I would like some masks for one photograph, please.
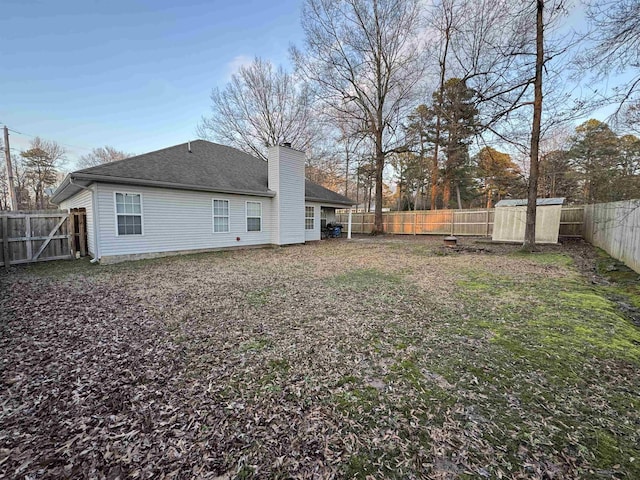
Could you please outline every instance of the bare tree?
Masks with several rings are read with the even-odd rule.
[[[54,184],[57,182],[57,177],[58,169],[63,166],[66,160],[66,152],[64,148],[55,141],[44,140],[39,137],[35,137],[30,143],[30,148],[20,154],[24,160],[26,173],[25,174],[26,179],[29,183],[34,193],[35,207],[41,209],[45,208],[45,188]],[[19,179],[15,178],[18,184]]]
[[[618,103],[618,107],[614,115],[615,118],[629,104],[639,100],[640,88],[640,0],[589,0],[587,12],[592,28],[590,35],[592,42],[586,45],[588,49],[578,58],[582,74],[589,74],[596,83],[606,79],[615,74],[629,74],[613,90],[612,95],[604,100]]]
[[[525,2],[485,1],[471,2],[475,6],[465,13],[468,21],[462,22],[459,34],[453,37],[452,47],[456,60],[454,71],[460,70],[460,75],[476,93],[480,113],[478,131],[489,135],[527,155],[529,166],[528,205],[524,249],[533,249],[535,242],[535,224],[540,140],[546,131],[574,118],[579,114],[580,101],[574,102],[562,78],[562,60],[575,44],[575,37],[560,32],[558,20],[566,13],[567,0],[532,0]],[[543,108],[543,97],[555,99],[546,103],[546,116]]]
[[[531,137],[530,160],[530,167],[528,189],[528,196],[524,243],[523,248],[530,250],[535,249],[535,236],[537,205],[537,200],[539,169],[539,152],[541,133],[542,114],[543,102],[542,86],[543,80],[543,70],[545,62],[544,53],[544,16],[545,0],[536,0],[536,50],[532,130]]]
[[[622,124],[627,130],[640,134],[640,99],[639,99],[625,107],[624,108]]]
[[[8,210],[10,207],[8,178],[6,169],[0,168],[0,210]]]
[[[416,0],[305,0],[302,17],[302,26],[305,34],[304,51],[293,48],[292,55],[300,72],[313,83],[319,100],[337,117],[352,117],[356,124],[363,125],[374,146],[375,214],[374,233],[383,232],[382,216],[383,176],[387,155],[400,149],[399,136],[395,134],[401,120],[414,104],[417,84],[423,79],[424,63],[421,57],[424,51],[419,44],[420,22],[420,3]]]
[[[116,149],[113,147],[107,145],[103,147],[95,148],[90,153],[80,157],[77,163],[78,168],[84,169],[115,161],[124,159],[133,156],[133,155]]]
[[[276,68],[268,61],[255,58],[250,65],[241,67],[237,73],[233,74],[230,81],[224,89],[215,88],[211,93],[212,109],[212,117],[203,117],[196,131],[200,137],[222,142],[265,159],[268,147],[290,141],[296,149],[305,150],[310,146],[313,130],[311,125],[312,117],[307,87],[292,74],[286,72],[282,67]]]
[[[457,8],[462,2],[456,2],[456,0],[440,0],[435,4],[434,26],[439,35],[438,58],[439,75],[438,94],[434,96],[435,127],[434,131],[433,144],[434,153],[433,153],[431,173],[431,209],[435,210],[437,206],[436,202],[438,190],[439,164],[439,155],[442,125],[442,115],[447,68],[451,42],[457,26],[454,22],[461,17],[460,13]],[[448,208],[445,202],[444,208]]]

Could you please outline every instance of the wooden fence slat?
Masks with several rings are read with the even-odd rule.
[[[69,246],[69,250],[71,254],[75,256],[76,252],[77,243],[75,233],[75,222],[76,216],[73,212],[69,216],[68,220]]]
[[[82,257],[87,256],[86,247],[86,239],[85,224],[85,220],[86,216],[83,214],[79,214],[79,238],[80,252]]]
[[[13,237],[9,238],[9,242],[25,242],[29,239],[32,241],[41,241],[45,240],[49,237],[47,236],[34,236],[30,237]],[[62,234],[58,235],[54,235],[51,240],[64,239],[65,239],[69,237],[69,235],[65,234]]]
[[[28,215],[32,218],[46,218],[59,217],[67,212],[62,212],[54,213],[47,213],[49,214],[43,213],[18,213],[14,212],[8,213],[0,212],[0,216],[5,216],[9,218],[16,218],[21,219]]]
[[[32,258],[33,250],[33,245],[31,237],[31,218],[28,214],[24,217],[25,225],[25,237],[28,239],[25,241],[26,249],[26,254],[27,258]]]
[[[70,256],[66,254],[64,255],[56,256],[43,258],[39,258],[35,260],[28,259],[24,259],[13,261],[10,263],[13,265],[31,263],[43,262],[47,261],[60,260],[67,260],[71,257]]]
[[[4,215],[2,218],[3,243],[3,262],[5,267],[8,268],[10,267],[9,246],[8,218]]]

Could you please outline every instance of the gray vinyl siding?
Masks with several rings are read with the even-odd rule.
[[[98,187],[98,196],[100,231],[100,256],[106,256],[179,251],[270,244],[271,240],[272,220],[272,199],[268,197],[256,197],[243,195],[221,194],[149,187],[126,186],[100,183]],[[142,235],[117,235],[116,224],[115,193],[137,193],[142,195]],[[213,198],[229,200],[229,233],[213,233]],[[262,232],[247,232],[246,223],[246,201],[262,202]]]
[[[307,230],[305,227],[305,241],[313,241],[321,239],[321,219],[320,215],[321,209],[321,205],[307,202],[305,207],[314,207],[314,230]],[[306,215],[304,219],[306,221]]]
[[[58,206],[62,209],[65,210],[76,208],[86,208],[86,219],[87,247],[90,255],[95,256],[95,234],[94,223],[93,198],[92,191],[83,189],[81,191],[65,200]]]

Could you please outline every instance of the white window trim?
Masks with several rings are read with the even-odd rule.
[[[113,191],[114,208],[115,232],[117,237],[139,237],[144,236],[144,221],[143,194],[139,192],[127,191]],[[119,214],[117,211],[117,194],[140,195],[140,214]],[[141,219],[141,234],[126,234],[120,235],[118,229],[118,215],[139,215]]]
[[[212,232],[215,234],[221,234],[230,233],[231,229],[231,223],[230,219],[231,209],[230,200],[222,198],[212,198]],[[226,217],[225,216],[215,215],[215,201],[222,201],[227,202],[228,209],[228,213]],[[227,218],[228,222],[227,223],[227,231],[221,231],[215,232],[215,217],[222,218]]]
[[[261,201],[246,201],[245,204],[245,227],[246,233],[259,233],[263,231],[262,226],[263,228],[263,206]],[[249,217],[248,214],[248,204],[250,203],[256,203],[260,205],[260,213],[261,211],[260,217],[255,216]],[[248,219],[251,218],[260,218],[260,230],[258,231],[249,231],[248,226]]]
[[[304,217],[305,225],[305,230],[308,231],[314,231],[316,222],[315,221],[315,206],[311,205],[305,205],[305,219]],[[311,217],[307,217],[307,208],[311,208],[313,213]],[[307,228],[307,222],[308,218],[312,220],[312,228]]]

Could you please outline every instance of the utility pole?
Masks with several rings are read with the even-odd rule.
[[[9,135],[8,128],[5,124],[4,129],[4,145],[6,165],[8,177],[8,183],[9,191],[11,202],[11,210],[17,210],[18,208],[13,178],[13,170],[11,161],[9,139]]]

